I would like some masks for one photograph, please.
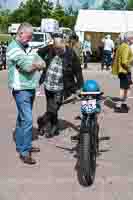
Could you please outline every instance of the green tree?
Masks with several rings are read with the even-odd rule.
[[[0,13],[0,32],[7,32],[8,31],[9,19],[10,14],[10,10],[2,10],[1,8]]]
[[[128,10],[133,10],[133,0],[129,0],[128,3]]]
[[[59,5],[54,8],[53,9],[53,4],[46,0],[27,0],[25,4],[23,3],[20,4],[19,8],[15,10],[11,13],[10,14],[8,18],[10,24],[13,23],[20,23],[26,21],[30,23],[34,26],[40,26],[41,20],[43,18],[53,18],[59,21],[60,25],[60,26],[64,26],[68,27],[73,28],[75,23],[77,14],[73,9],[73,8],[67,10],[67,12],[65,12],[64,8],[63,8]]]
[[[41,19],[44,18],[49,17],[52,9],[52,3],[49,3],[45,0],[29,0],[24,4],[25,3],[21,3],[20,7],[14,11],[12,13],[10,17],[10,21],[11,23],[15,22],[19,23],[25,21],[29,22],[30,23],[34,26],[40,26]]]
[[[68,27],[73,29],[74,26],[76,21],[77,16],[77,12],[72,9],[72,7],[67,9],[68,10],[64,10],[61,6],[59,6],[55,8],[52,14],[52,17],[57,20],[59,21],[60,26]]]
[[[127,9],[127,0],[105,0],[103,4],[103,8],[106,10],[123,10]]]
[[[27,20],[25,15],[24,10],[23,8],[19,8],[15,10],[14,10],[11,14],[9,18],[9,23],[18,23],[23,22]]]
[[[51,17],[59,21],[60,26],[63,26],[64,24],[64,19],[65,13],[62,7],[60,6],[56,7],[53,11],[52,10]]]

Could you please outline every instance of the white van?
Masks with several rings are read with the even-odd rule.
[[[10,24],[12,25],[8,27],[8,33],[11,34],[16,34],[18,29],[20,25],[20,23],[16,23],[14,24]]]
[[[49,33],[35,32],[34,32],[32,37],[32,41],[30,42],[29,43],[29,47],[36,50],[41,47],[46,46],[51,39],[51,35]]]

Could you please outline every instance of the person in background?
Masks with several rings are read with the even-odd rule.
[[[36,162],[32,157],[32,152],[39,152],[40,150],[39,148],[35,147],[32,146],[32,110],[35,97],[35,90],[38,84],[39,80],[37,80],[37,75],[39,70],[43,69],[45,66],[45,64],[40,57],[41,62],[35,64],[35,57],[32,55],[27,53],[28,43],[32,38],[33,29],[31,25],[28,23],[24,23],[19,26],[16,38],[12,40],[7,49],[7,55],[8,77],[8,81],[9,87],[11,90],[17,107],[18,113],[16,124],[16,149],[20,156],[20,158],[24,163],[32,165],[36,163]],[[36,53],[36,56],[39,60],[39,57]]]
[[[83,43],[83,47],[84,61],[84,69],[87,69],[87,66],[88,64],[91,60],[92,51],[91,46],[91,41],[90,36],[86,36],[86,38],[84,42]]]
[[[80,41],[79,42],[79,38],[75,33],[71,35],[70,40],[70,48],[72,48],[76,54],[79,59],[80,63],[82,63],[83,54],[82,51],[83,53],[82,49],[82,45]]]
[[[128,113],[129,109],[128,105],[127,107],[127,102],[128,94],[130,90],[130,85],[132,84],[131,75],[131,66],[133,62],[133,55],[131,50],[130,45],[133,44],[133,33],[128,32],[123,38],[122,38],[120,46],[117,48],[116,53],[112,67],[112,71],[113,75],[117,75],[120,81],[120,101],[117,103],[114,111],[116,112],[123,113]]]
[[[52,137],[57,134],[59,134],[58,119],[58,112],[63,102],[63,99],[65,99],[70,96],[77,91],[79,91],[82,86],[83,82],[83,78],[81,66],[79,60],[79,59],[73,49],[67,46],[66,45],[62,37],[63,36],[58,34],[54,36],[54,44],[52,45],[47,46],[38,50],[38,52],[39,56],[43,58],[47,65],[46,70],[40,80],[40,84],[44,84],[44,86],[46,97],[47,104],[46,113],[42,116],[39,117],[37,121],[38,125],[39,131],[42,131],[45,126],[49,124],[49,128],[44,135],[48,138]]]
[[[7,49],[6,43],[2,42],[1,44],[2,52],[2,69],[6,69],[6,47]]]
[[[2,57],[2,43],[0,43],[0,70],[2,70],[2,64],[3,66]]]
[[[106,66],[106,70],[110,70],[109,69],[112,64],[112,56],[114,49],[114,43],[112,39],[111,40],[111,35],[108,35],[102,40],[103,44],[103,57],[102,61],[101,68],[103,71],[105,64]]]

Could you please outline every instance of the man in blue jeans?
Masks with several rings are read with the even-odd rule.
[[[8,77],[9,87],[11,88],[13,96],[15,100],[18,112],[17,120],[16,125],[16,149],[19,153],[22,161],[27,164],[35,164],[36,162],[32,157],[31,153],[34,152],[38,152],[41,150],[40,149],[36,147],[32,147],[32,109],[35,96],[35,90],[38,85],[38,79],[39,73],[38,71],[45,67],[45,64],[37,54],[29,52],[30,53],[27,53],[27,49],[28,43],[32,38],[32,34],[33,30],[31,25],[27,23],[24,23],[20,25],[20,26],[17,33],[16,39],[12,41],[8,47],[7,52]],[[40,59],[40,63],[35,63],[35,58]]]

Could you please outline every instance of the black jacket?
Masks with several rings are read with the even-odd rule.
[[[77,56],[75,52],[70,48],[66,47],[64,55],[62,56],[63,60],[63,76],[64,88],[64,92],[66,97],[69,96],[76,91],[76,90],[81,88],[83,84],[83,78],[82,71],[79,58]],[[50,45],[43,48],[40,48],[38,51],[39,56],[46,62],[46,69],[43,73],[40,80],[40,84],[42,84],[45,78],[45,74],[48,67],[55,55],[55,53],[53,45]]]

